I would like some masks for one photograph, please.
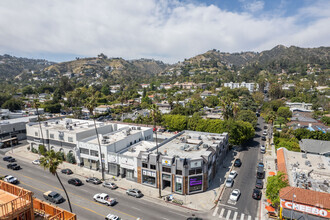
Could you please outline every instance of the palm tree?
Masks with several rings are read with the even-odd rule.
[[[45,156],[40,158],[40,164],[46,171],[46,169],[49,170],[50,173],[56,176],[62,187],[66,195],[68,202],[70,210],[71,213],[72,211],[72,209],[70,200],[66,190],[59,177],[57,171],[59,164],[63,163],[62,156],[61,158],[60,152],[55,153],[53,150],[51,150],[46,152]]]
[[[45,147],[43,135],[42,128],[40,120],[40,116],[38,110],[39,105],[38,100],[35,99],[33,102],[33,105],[36,110],[36,112],[38,120],[40,130],[43,146]]]
[[[100,143],[99,136],[96,124],[96,121],[94,115],[94,108],[95,108],[97,104],[97,99],[96,101],[97,92],[96,94],[92,88],[89,92],[90,93],[87,100],[86,104],[85,104],[87,109],[89,110],[91,116],[92,116],[94,124],[96,135],[98,141],[99,149],[99,159],[101,168],[102,176],[102,180],[104,180],[105,179],[104,174],[104,167],[102,161],[101,145]]]

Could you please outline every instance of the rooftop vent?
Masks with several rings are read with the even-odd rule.
[[[307,154],[305,152],[303,155],[302,153],[302,158],[308,159],[307,158]]]
[[[73,124],[75,128],[77,125],[75,122],[74,124]]]
[[[209,147],[208,144],[203,144],[203,148],[208,148]]]
[[[325,163],[318,163],[317,165],[318,169],[325,169],[324,164]]]
[[[141,130],[141,127],[137,127],[137,130]]]
[[[107,144],[107,140],[106,139],[102,139],[102,144]]]
[[[59,122],[60,121],[56,121],[55,124],[58,124]]]

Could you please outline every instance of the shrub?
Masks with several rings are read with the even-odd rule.
[[[30,147],[29,145],[27,148],[27,149],[29,152],[31,148]]]
[[[76,162],[74,155],[70,152],[69,152],[66,157],[66,161],[72,164],[75,164]]]
[[[37,152],[39,151],[34,148],[32,148],[31,152],[34,153],[39,153]]]
[[[57,153],[59,154],[59,155],[63,162],[64,160],[65,162],[65,156],[64,152],[61,151]]]

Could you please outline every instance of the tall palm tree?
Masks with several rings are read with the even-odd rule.
[[[66,195],[68,202],[70,210],[71,213],[72,211],[72,209],[70,200],[66,190],[59,177],[57,171],[59,164],[63,163],[62,156],[61,158],[60,152],[55,153],[53,150],[51,150],[46,152],[45,156],[40,158],[40,165],[45,168],[44,169],[49,171],[52,174],[56,176],[62,187]]]
[[[90,114],[92,117],[94,124],[96,135],[98,141],[99,149],[99,159],[101,168],[102,176],[102,180],[104,180],[105,179],[104,174],[104,167],[102,161],[101,145],[100,143],[99,136],[96,124],[96,121],[94,115],[94,108],[95,108],[97,104],[97,100],[96,99],[97,95],[93,89],[89,90],[89,95],[87,99],[87,101],[85,105],[88,110],[89,110]]]
[[[36,110],[37,117],[39,125],[41,135],[43,146],[45,147],[43,135],[42,128],[40,120],[40,117],[38,109],[39,105],[38,100],[35,99],[33,102],[33,105]]]

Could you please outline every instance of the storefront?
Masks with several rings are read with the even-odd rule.
[[[147,170],[143,169],[142,172],[142,184],[150,185],[151,186],[156,187],[156,172],[154,171]]]
[[[183,192],[183,180],[182,176],[176,176],[175,179],[175,192],[182,194]]]
[[[193,192],[202,191],[203,187],[202,189],[203,183],[203,176],[201,175],[197,176],[195,176],[189,177],[189,192]]]
[[[114,163],[108,163],[108,173],[112,175],[118,176],[119,174],[120,166],[118,164]]]
[[[281,215],[281,219],[283,219],[320,220],[330,219],[330,197],[329,193],[319,192],[300,188],[292,187],[286,187],[280,190],[280,199]]]
[[[162,174],[162,189],[166,189],[164,188],[169,187],[171,188],[172,184],[171,185],[172,180],[171,182],[172,177],[171,179],[171,174]]]

